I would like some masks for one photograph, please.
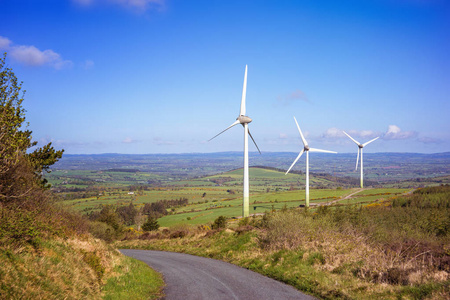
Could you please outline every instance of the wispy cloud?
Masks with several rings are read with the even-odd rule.
[[[345,131],[354,138],[368,139],[373,138],[382,135],[378,132],[377,132],[369,130],[359,130],[361,131],[353,130],[345,130]],[[339,138],[347,138],[343,132],[343,131],[344,130],[333,127],[328,129],[327,129],[325,133],[322,134],[322,138],[334,139]],[[359,141],[362,142],[364,141]]]
[[[86,6],[91,6],[99,4],[112,4],[121,6],[125,8],[129,8],[140,11],[145,11],[149,9],[161,9],[164,7],[166,0],[71,0],[79,5]]]
[[[337,128],[333,127],[332,128],[328,128],[325,133],[322,134],[322,137],[325,138],[338,138],[345,137],[345,136],[341,130]]]
[[[154,138],[153,139],[153,143],[157,145],[174,145],[175,143],[171,141],[164,140],[160,137],[156,137]]]
[[[34,46],[24,45],[14,45],[11,40],[5,37],[0,36],[0,50],[3,50],[9,53],[10,57],[14,60],[18,62],[26,65],[35,67],[40,66],[49,66],[53,68],[58,70],[72,67],[73,63],[69,60],[64,60],[61,55],[49,49],[43,51],[39,49]]]
[[[277,103],[281,105],[286,106],[291,105],[292,103],[300,101],[309,102],[309,100],[305,93],[302,91],[298,89],[285,96],[278,96],[277,99]]]
[[[417,139],[420,142],[426,144],[439,144],[443,143],[443,140],[435,138],[429,137],[421,137]]]
[[[9,49],[11,42],[8,38],[0,36],[0,49]]]
[[[138,141],[133,139],[130,137],[126,137],[123,141],[122,139],[122,143],[128,144],[133,143],[139,142]]]
[[[413,131],[402,131],[398,126],[394,125],[389,125],[387,132],[383,135],[383,139],[388,140],[402,140],[414,138],[417,136],[417,132]]]
[[[88,70],[92,69],[93,67],[94,69],[94,62],[91,60],[86,60],[82,65],[83,69]]]

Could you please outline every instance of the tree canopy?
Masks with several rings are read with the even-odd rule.
[[[0,202],[11,202],[20,198],[26,197],[31,190],[32,184],[38,184],[42,186],[48,187],[47,182],[42,175],[44,171],[49,172],[49,167],[61,158],[64,150],[55,150],[51,143],[39,148],[31,149],[37,145],[37,142],[32,141],[32,131],[28,129],[29,124],[25,122],[25,110],[22,105],[25,93],[22,89],[22,83],[18,81],[16,76],[12,69],[6,65],[6,52],[0,60]]]

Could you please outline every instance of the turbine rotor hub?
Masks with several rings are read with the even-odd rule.
[[[360,144],[357,146],[361,149],[365,146],[361,144]]]
[[[237,120],[242,124],[246,124],[247,122],[247,124],[252,122],[252,119],[250,117],[241,115],[242,116],[240,116],[235,120]]]
[[[304,146],[304,151],[309,151],[310,149],[311,148],[307,145]]]

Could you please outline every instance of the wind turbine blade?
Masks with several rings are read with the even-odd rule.
[[[236,121],[224,130],[219,133],[210,139],[209,138],[208,142],[210,141],[221,134],[229,129],[234,126],[238,124],[240,124],[240,123],[237,119]]]
[[[250,132],[250,130],[248,130],[248,133],[254,143],[260,154],[261,154],[261,152],[255,141]]]
[[[378,139],[380,137],[377,137],[363,144],[363,146],[365,146],[374,141]]]
[[[337,152],[333,151],[325,150],[314,148],[310,148],[309,151],[312,152],[317,152],[326,153],[330,153],[337,154]]]
[[[246,103],[245,105],[246,97],[247,79],[247,66],[246,64],[245,71],[243,87],[241,102],[240,115],[241,116],[245,116],[246,112]]]
[[[355,171],[357,170],[359,159],[360,152],[360,148],[358,146],[357,158],[356,162]]]
[[[308,145],[299,126],[297,121],[295,117],[294,118],[295,122],[297,126],[299,132],[303,143],[305,147],[306,146]]]
[[[286,176],[295,164],[300,158],[304,152],[304,149],[302,149],[302,150],[292,164],[285,174]]]
[[[359,145],[361,144],[357,141],[344,131],[342,132],[346,135],[354,142],[358,145]]]

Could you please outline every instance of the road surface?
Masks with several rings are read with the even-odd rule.
[[[167,300],[188,300],[192,299],[199,300],[205,299],[210,300],[231,299],[254,300],[283,299],[302,299],[307,300],[316,299],[298,291],[294,288],[290,286],[248,270],[222,261],[216,260],[184,254],[168,252],[143,250],[122,249],[121,252],[126,255],[142,261],[146,263],[158,272],[162,273],[166,284],[164,291]]]

